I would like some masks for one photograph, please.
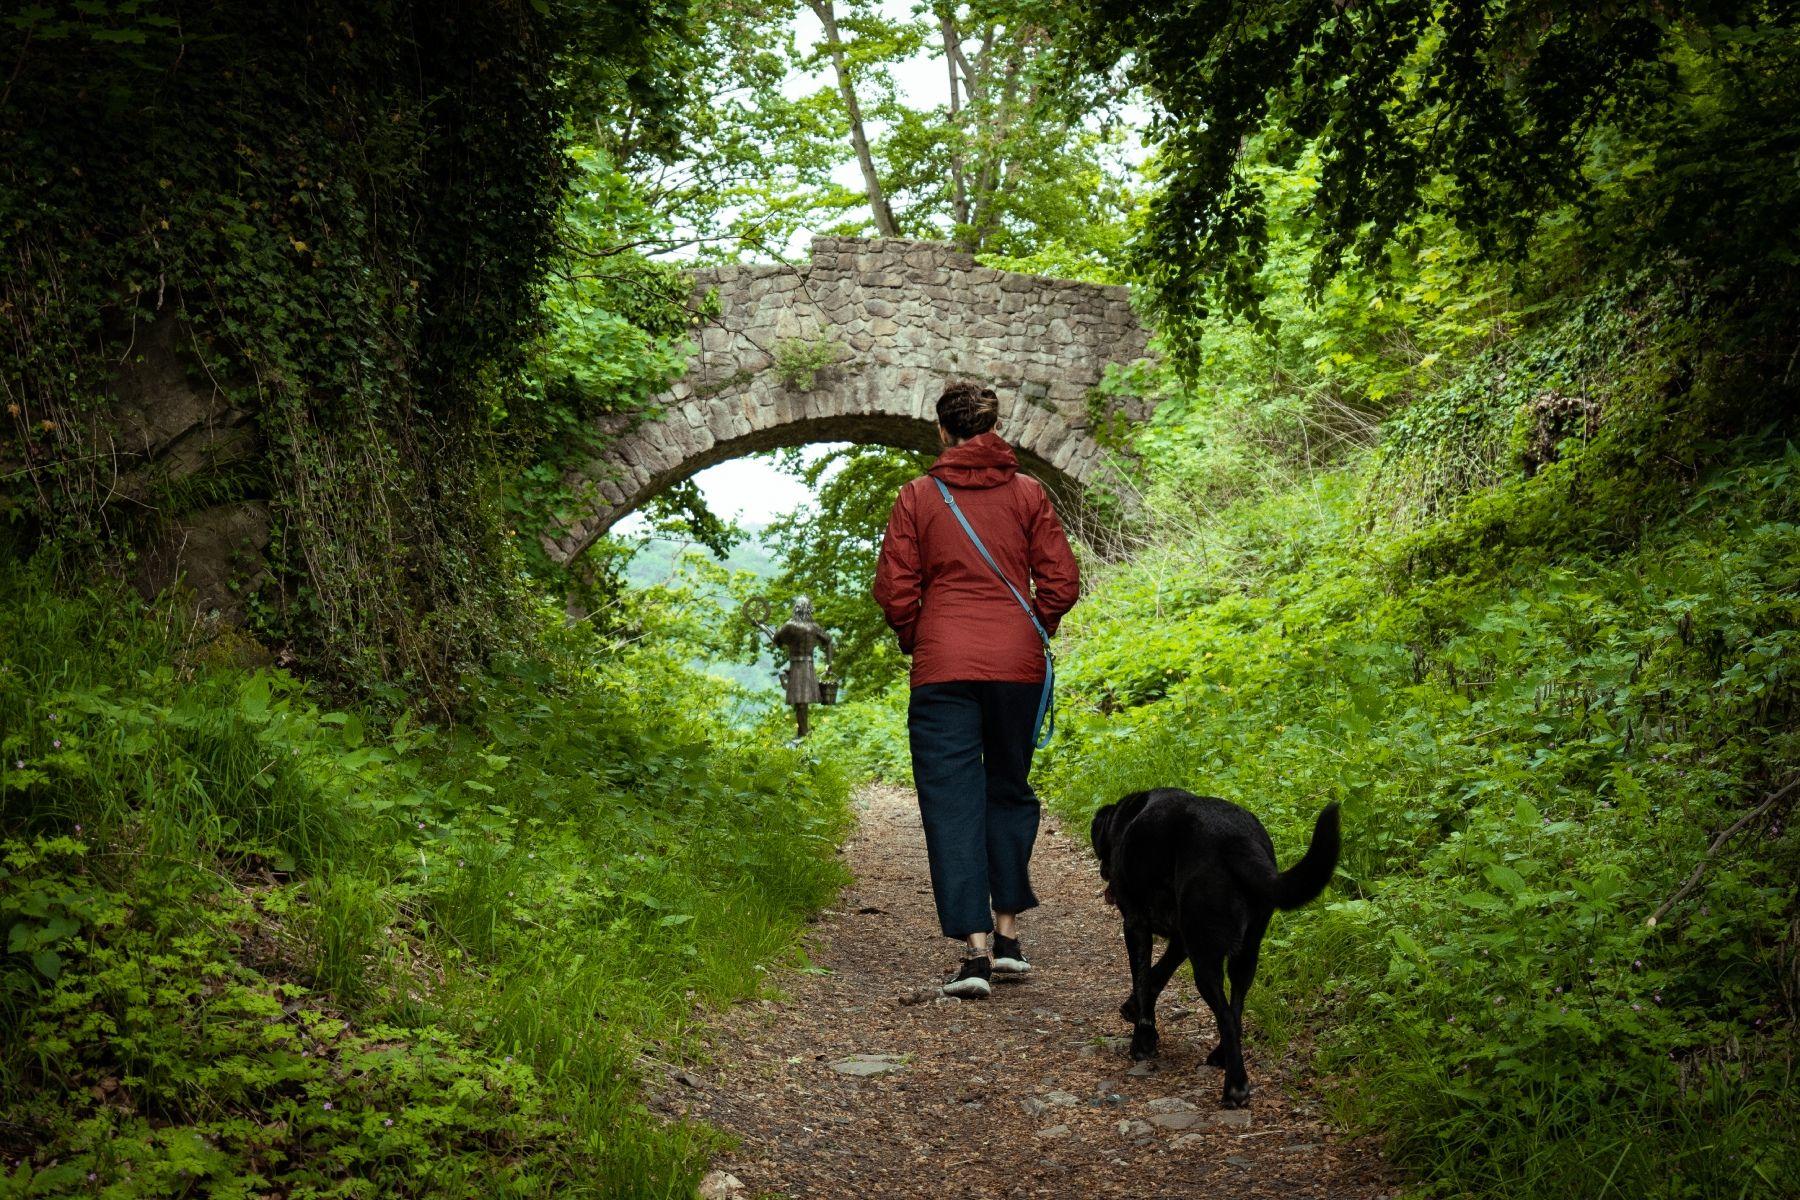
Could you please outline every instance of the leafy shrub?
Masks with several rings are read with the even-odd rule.
[[[775,368],[786,389],[797,391],[809,391],[814,388],[817,374],[838,361],[842,347],[833,339],[828,336],[813,340],[793,338],[782,339],[777,344],[774,355]]]
[[[853,778],[881,780],[910,786],[912,777],[910,750],[906,721],[908,687],[904,678],[889,684],[878,693],[829,709],[807,741],[811,752],[822,760],[839,763]]]

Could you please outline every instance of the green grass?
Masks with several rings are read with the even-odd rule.
[[[1794,1068],[1797,841],[1778,807],[1711,859],[1701,887],[1654,930],[1644,920],[1678,888],[1716,833],[1800,768],[1800,450],[1752,439],[1720,450],[1710,471],[1652,495],[1575,458],[1482,494],[1411,533],[1386,533],[1366,519],[1364,467],[1316,476],[1181,528],[1099,579],[1065,626],[1063,727],[1042,785],[1072,824],[1133,788],[1174,784],[1242,801],[1266,820],[1284,863],[1297,858],[1319,807],[1344,803],[1345,851],[1334,892],[1307,910],[1278,918],[1251,1006],[1257,1037],[1279,1045],[1302,1024],[1316,1027],[1317,1069],[1342,1120],[1379,1131],[1424,1195],[1502,1197],[1780,1197],[1800,1194],[1800,1082]]]
[[[64,596],[35,568],[0,569],[0,927],[0,1195],[687,1196],[717,1135],[648,1115],[638,1085],[649,1063],[683,1056],[705,1007],[758,991],[768,967],[789,957],[802,914],[827,900],[841,880],[832,852],[847,818],[845,783],[835,771],[706,719],[725,699],[651,638],[610,656],[546,615],[546,657],[467,682],[472,720],[453,728],[423,728],[363,711],[329,711],[286,674],[236,667],[230,641],[196,647],[119,592]]]

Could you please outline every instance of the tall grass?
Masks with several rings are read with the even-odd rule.
[[[43,570],[13,563],[0,570],[0,864],[0,1098],[8,1112],[0,1143],[17,1185],[54,1190],[65,1177],[151,1191],[164,1176],[309,1194],[687,1196],[713,1135],[648,1116],[637,1091],[648,1065],[687,1054],[696,1011],[758,990],[767,967],[787,954],[802,914],[827,900],[841,880],[832,852],[846,817],[843,779],[797,752],[716,726],[708,715],[727,700],[652,636],[613,656],[546,619],[545,657],[468,681],[474,718],[458,728],[416,728],[407,717],[326,709],[285,673],[236,666],[230,642],[201,646],[119,591],[63,595]],[[206,1162],[185,1164],[181,1130],[208,1146]]]

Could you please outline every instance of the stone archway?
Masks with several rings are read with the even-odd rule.
[[[716,294],[717,314],[702,319],[689,372],[660,400],[661,414],[649,420],[614,419],[605,453],[570,480],[592,500],[590,512],[544,540],[551,558],[566,562],[651,496],[707,466],[755,451],[820,441],[874,442],[935,451],[935,400],[948,378],[974,378],[989,383],[1001,394],[1000,432],[1019,452],[1022,464],[1071,505],[1112,470],[1111,456],[1094,434],[1096,421],[1145,419],[1149,406],[1133,400],[1107,410],[1089,400],[1108,363],[1127,364],[1145,354],[1147,335],[1129,305],[1126,289],[994,270],[945,243],[881,239],[817,238],[805,265],[720,266],[694,272],[694,308],[703,314]]]

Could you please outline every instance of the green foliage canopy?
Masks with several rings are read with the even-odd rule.
[[[1160,187],[1146,214],[1134,261],[1163,315],[1258,314],[1268,292],[1259,276],[1269,245],[1269,198],[1255,173],[1254,142],[1285,163],[1310,146],[1319,155],[1318,190],[1311,203],[1315,288],[1351,259],[1373,268],[1431,212],[1445,215],[1492,256],[1516,257],[1561,206],[1593,234],[1590,252],[1612,258],[1694,256],[1743,268],[1790,270],[1795,256],[1796,197],[1781,175],[1800,142],[1800,42],[1793,4],[1748,0],[1676,4],[1640,2],[1598,6],[1553,0],[1390,0],[1203,4],[1089,1],[1063,29],[1068,56],[1087,70],[1124,71],[1156,104]]]

